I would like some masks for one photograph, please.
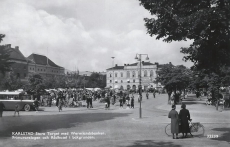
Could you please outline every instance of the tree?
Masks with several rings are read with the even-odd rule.
[[[30,86],[26,88],[28,88],[27,90],[37,93],[38,93],[44,90],[45,88],[43,81],[43,80],[42,76],[38,74],[35,74],[29,77],[29,85],[27,86]]]
[[[3,79],[0,82],[0,89],[4,90],[8,90],[10,91],[19,89],[23,89],[23,87],[25,83],[22,82],[17,76],[14,72],[10,72],[3,77],[3,74],[0,78],[1,79]]]
[[[147,28],[147,32],[152,36],[157,34],[157,39],[163,38],[166,42],[186,40],[189,39],[194,41],[190,46],[191,47],[182,48],[181,52],[187,55],[184,58],[185,61],[191,60],[194,64],[193,68],[199,70],[203,69],[208,70],[205,72],[212,72],[219,73],[220,68],[224,65],[230,66],[230,30],[229,26],[230,22],[230,1],[228,0],[163,0],[140,0],[140,4],[146,9],[153,15],[156,17],[152,18],[145,18],[145,25]]]
[[[5,73],[11,71],[11,64],[13,64],[13,62],[11,62],[9,56],[10,58],[10,54],[9,49],[8,51],[4,45],[0,45],[0,70],[1,74],[5,75]],[[0,44],[1,42],[5,36],[6,35],[0,34]]]
[[[175,66],[171,64],[164,64],[161,69],[157,72],[158,76],[156,79],[156,81],[161,83],[167,91],[168,95],[168,102],[170,101],[170,97],[173,91],[175,94],[178,89],[180,91],[185,89],[188,87],[190,80],[190,75],[191,71],[184,66],[182,65]]]
[[[161,0],[140,0],[140,5],[144,6],[151,14],[156,16],[153,18],[144,18],[146,28],[148,33],[152,36],[157,35],[157,39],[163,38],[164,41],[168,42],[185,40],[189,39],[194,42],[188,47],[181,48],[181,52],[185,54],[183,61],[191,61],[195,64],[192,67],[193,70],[201,72],[198,74],[208,74],[210,78],[210,76],[214,76],[215,81],[219,81],[221,80],[216,78],[221,76],[221,69],[226,66],[230,68],[230,19],[230,1],[228,0]],[[218,89],[219,85],[214,81],[212,85],[214,89]],[[217,93],[212,95],[218,95]],[[217,92],[219,90],[214,90]]]
[[[87,88],[88,87],[93,88],[98,88],[96,87],[102,88],[106,87],[106,76],[104,75],[102,75],[98,73],[95,72],[93,73],[87,78],[86,79],[88,80],[85,80]]]

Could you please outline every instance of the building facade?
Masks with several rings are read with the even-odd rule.
[[[157,85],[155,82],[155,79],[157,75],[156,73],[158,65],[158,63],[156,63],[144,62],[144,61],[140,63],[128,64],[124,64],[124,66],[118,66],[116,63],[115,67],[110,68],[106,70],[106,87],[121,89],[125,89],[126,90],[130,89],[137,90],[138,86],[140,82],[140,72],[141,74],[141,81],[142,89],[146,89],[151,87],[156,89]],[[140,65],[141,67],[141,73],[140,70]]]
[[[35,54],[31,54],[31,55],[27,57],[28,61],[28,74],[29,76],[36,73],[36,74],[40,74],[40,75],[48,77],[57,76],[63,76],[65,74],[65,70],[64,68],[57,65],[47,57],[43,55]]]
[[[47,57],[43,55],[33,54],[26,58],[20,51],[18,46],[17,46],[14,48],[11,47],[11,44],[7,44],[6,46],[5,44],[5,48],[10,51],[10,61],[14,62],[11,66],[12,71],[17,75],[17,77],[21,79],[22,80],[28,80],[28,77],[33,74],[39,74],[43,76],[49,77],[54,76],[63,76],[65,71],[66,70],[62,67],[57,65]]]
[[[23,80],[26,80],[26,78],[28,75],[28,65],[27,58],[25,58],[23,54],[20,51],[18,46],[17,46],[14,48],[11,47],[11,44],[7,44],[6,46],[5,44],[5,48],[10,51],[10,57],[9,57],[11,62],[15,62],[11,65],[11,70],[16,74],[17,78],[19,78]]]

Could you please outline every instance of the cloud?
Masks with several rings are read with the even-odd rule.
[[[144,53],[148,54],[151,62],[167,63],[171,62],[174,64],[185,64],[182,60],[183,55],[179,52],[181,47],[187,47],[190,42],[180,42],[166,43],[161,40],[157,40],[147,34],[143,19],[145,17],[150,17],[150,14],[144,8],[140,6],[138,1],[122,0],[96,0],[48,0],[2,0],[0,3],[0,25],[0,33],[7,34],[2,44],[12,44],[12,46],[18,46],[24,55],[28,56],[32,53],[37,53],[46,55],[57,64],[71,70],[77,67],[81,71],[104,71],[112,66],[112,61],[111,57],[114,56],[115,63],[120,65],[137,62],[134,59],[136,53]],[[192,63],[186,63],[188,67]]]

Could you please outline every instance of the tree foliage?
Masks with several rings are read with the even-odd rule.
[[[87,83],[87,87],[92,88],[102,88],[106,87],[106,76],[104,75],[102,75],[98,73],[92,73],[90,77],[88,78]]]
[[[43,78],[42,76],[38,74],[33,74],[35,75],[31,75],[29,78],[29,84],[26,90],[27,90],[38,93],[39,92],[44,90],[45,88],[44,81],[43,83]]]
[[[195,68],[198,70],[205,69],[205,72],[214,72],[219,74],[220,68],[224,65],[230,66],[230,1],[228,0],[140,0],[140,4],[151,13],[155,17],[151,18],[146,18],[144,19],[148,34],[152,36],[155,35],[157,39],[163,38],[164,41],[168,42],[185,40],[189,39],[194,42],[188,47],[182,48],[180,51],[186,55],[184,58],[185,61],[189,60],[193,62],[194,64],[193,68]]]
[[[9,56],[10,58],[10,54],[9,50],[6,49],[4,45],[0,45],[0,70],[1,74],[5,75],[5,73],[11,71],[11,64],[14,62],[11,62]],[[0,44],[1,42],[5,36],[6,35],[0,34]]]
[[[2,74],[0,77],[1,81],[0,79],[0,89],[5,90],[7,90],[11,91],[19,89],[23,89],[25,84],[26,84],[25,82],[23,83],[17,76],[14,72],[10,72],[4,76]]]
[[[159,82],[164,86],[168,93],[178,90],[180,91],[183,90],[188,87],[188,86],[190,82],[190,76],[191,71],[189,69],[182,65],[175,66],[171,64],[166,64],[162,66],[162,67],[158,72],[158,77],[156,78],[157,82]]]

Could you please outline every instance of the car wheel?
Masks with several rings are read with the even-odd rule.
[[[24,107],[25,112],[26,111],[30,111],[30,105],[28,104],[27,103]]]

